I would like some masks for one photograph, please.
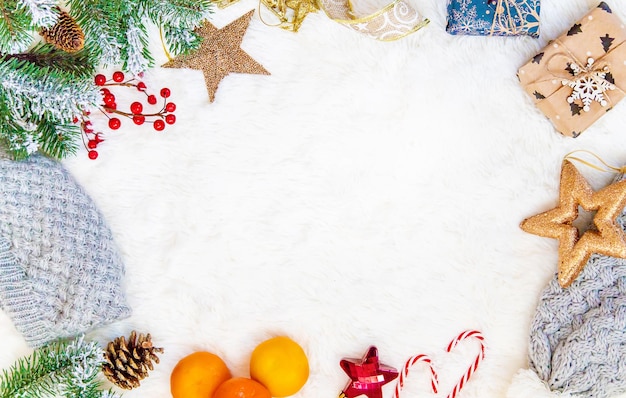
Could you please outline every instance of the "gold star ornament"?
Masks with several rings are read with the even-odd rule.
[[[255,10],[251,11],[219,30],[207,21],[195,31],[202,36],[203,40],[198,50],[190,54],[179,56],[162,65],[166,68],[187,68],[203,71],[206,85],[209,95],[210,102],[214,101],[218,86],[222,79],[231,73],[241,73],[267,75],[271,74],[266,69],[240,48],[241,42]]]
[[[616,219],[621,213],[626,205],[626,180],[614,183],[595,193],[592,188],[570,161],[564,160],[561,172],[559,203],[557,207],[553,209],[526,219],[521,224],[521,228],[526,232],[545,237],[559,239],[559,249],[558,281],[563,288],[568,287],[575,280],[586,264],[591,254],[596,253],[614,257],[626,258],[626,236],[620,226],[616,223]],[[587,211],[597,211],[593,220],[596,229],[588,229],[580,238],[578,228],[572,224],[578,216],[578,206]]]

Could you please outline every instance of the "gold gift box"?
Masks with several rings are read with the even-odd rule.
[[[619,102],[625,95],[623,90],[626,86],[626,42],[626,29],[621,20],[614,14],[606,3],[602,2],[557,39],[550,42],[544,49],[518,70],[518,77],[523,88],[531,97],[539,109],[549,118],[560,133],[566,136],[576,137]]]

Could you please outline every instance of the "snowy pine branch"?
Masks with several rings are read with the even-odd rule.
[[[125,52],[125,58],[124,69],[129,71],[133,74],[136,75],[148,69],[154,62],[154,60],[148,48],[148,34],[145,25],[140,22],[142,21],[131,18],[129,21],[129,25],[126,34],[126,38],[129,45],[124,48]]]
[[[170,52],[177,55],[186,54],[198,48],[202,42],[202,38],[194,32],[187,29],[183,29],[176,26],[168,25],[163,25],[163,29],[166,44]]]
[[[118,396],[111,391],[100,391],[101,384],[98,377],[103,358],[101,349],[95,342],[87,343],[82,336],[70,342],[64,341],[57,342],[36,350],[29,356],[20,359],[0,376],[0,398],[33,398],[56,397],[81,398],[111,398]]]
[[[201,42],[201,38],[193,30],[200,26],[203,20],[209,16],[213,9],[211,1],[203,0],[191,3],[185,0],[140,0],[140,7],[142,7],[153,23],[159,26],[163,29],[164,37],[167,46],[171,52],[177,55],[188,53],[198,48]]]
[[[94,72],[93,65],[88,62],[89,57],[83,53],[68,54],[54,49],[47,45],[38,45],[28,53],[0,56],[0,112],[0,137],[7,148],[16,158],[23,158],[39,149],[43,152],[55,157],[63,157],[77,150],[76,138],[80,137],[80,131],[77,126],[71,124],[72,118],[97,104],[101,96],[91,77]]]
[[[185,0],[139,0],[139,5],[146,13],[152,22],[158,25],[165,24],[189,29],[193,29],[199,26],[201,21],[205,18],[207,18],[212,10],[212,2],[208,0],[201,0],[193,2]]]
[[[11,54],[25,51],[32,43],[32,37],[30,33],[31,27],[31,20],[27,12],[22,9],[17,9],[17,4],[13,1],[8,0],[4,3],[13,3],[0,9],[0,53],[7,53]]]
[[[7,54],[13,54],[25,51],[33,42],[32,32],[41,27],[48,27],[54,24],[58,18],[57,0],[5,0],[0,3],[0,53]]]
[[[22,68],[18,71],[13,67],[16,63],[10,62],[0,63],[0,74],[2,78],[0,82],[0,91],[4,92],[8,99],[9,105],[15,114],[21,115],[42,116],[46,115],[59,120],[70,120],[75,116],[80,114],[81,110],[97,103],[99,96],[97,87],[90,81],[85,80],[81,81],[69,80],[67,76],[60,74],[51,75],[47,74],[50,68]]]
[[[55,49],[53,46],[45,44],[38,44],[29,51],[25,53],[13,54],[8,54],[0,57],[0,63],[6,62],[12,60],[19,62],[13,66],[15,70],[21,70],[21,68],[44,68],[44,72],[49,73],[56,73],[68,75],[68,78],[73,78],[87,80],[95,73],[95,69],[91,61],[91,57],[84,51],[73,53],[68,53]]]
[[[31,17],[31,25],[38,27],[50,27],[57,21],[58,15],[57,0],[20,0],[17,2],[19,7],[29,13]]]
[[[175,53],[189,52],[199,46],[200,40],[193,31],[209,14],[212,8],[212,1],[204,0],[83,0],[67,0],[71,13],[85,33],[86,47],[102,66],[123,65],[124,69],[134,74],[138,74],[153,66],[154,60],[148,48],[148,28],[151,24],[164,29],[166,41]]]
[[[75,19],[85,34],[85,48],[94,58],[94,63],[104,66],[111,66],[121,64],[122,62],[121,50],[125,43],[124,36],[125,32],[122,19],[126,16],[126,7],[125,2],[104,0],[69,0],[67,3],[71,9],[70,13]]]

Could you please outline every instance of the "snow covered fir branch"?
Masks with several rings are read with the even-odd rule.
[[[102,390],[102,380],[98,377],[104,360],[102,348],[95,342],[86,342],[82,336],[70,341],[64,340],[52,343],[36,350],[29,356],[20,359],[0,376],[0,398],[33,398],[56,397],[79,398],[116,398],[120,396],[111,390]]]
[[[71,0],[64,2],[53,0],[7,0],[0,3],[0,96],[0,142],[14,158],[24,158],[37,151],[56,158],[63,158],[75,152],[80,141],[80,128],[72,122],[85,112],[95,109],[102,101],[102,95],[93,80],[96,70],[105,67],[118,67],[136,76],[154,65],[154,59],[148,47],[148,33],[151,26],[162,30],[165,47],[175,55],[188,53],[198,48],[201,39],[194,31],[212,11],[212,3],[208,0]],[[61,36],[67,32],[80,34],[82,48],[76,51],[68,51],[65,45],[41,44],[46,31],[59,25],[63,25],[52,37]],[[68,20],[77,27],[68,26]]]

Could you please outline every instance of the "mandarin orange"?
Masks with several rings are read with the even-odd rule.
[[[294,394],[300,390],[305,384],[309,376],[309,363],[303,348],[297,343],[288,337],[284,336],[280,336],[269,339],[263,342],[256,347],[251,356],[250,363],[250,375],[252,379],[257,381],[266,387],[273,397],[286,397]]]
[[[227,380],[231,378],[231,373],[222,359],[216,355],[209,352],[200,351],[191,354],[181,359],[174,368],[171,374],[170,381],[171,395],[175,398],[211,398],[218,387]]]
[[[249,378],[237,377],[235,378],[231,378],[220,385],[215,392],[212,398],[272,398],[268,389],[261,384]]]

